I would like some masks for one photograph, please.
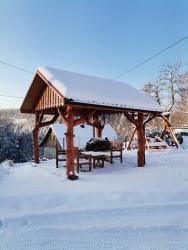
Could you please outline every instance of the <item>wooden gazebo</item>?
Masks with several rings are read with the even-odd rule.
[[[35,125],[33,132],[34,159],[36,163],[39,163],[39,151],[38,134],[40,128],[54,123],[57,120],[58,116],[67,127],[66,136],[66,153],[67,155],[66,170],[67,177],[75,175],[74,168],[74,127],[82,123],[86,123],[96,128],[96,137],[102,137],[102,130],[105,124],[104,120],[105,116],[115,114],[117,113],[124,114],[129,121],[135,125],[138,137],[138,166],[141,167],[145,165],[145,124],[149,121],[158,116],[162,117],[162,111],[159,105],[156,103],[148,96],[129,85],[118,81],[105,79],[51,68],[39,68],[36,73],[20,109],[22,113],[30,113],[35,114],[36,118]],[[47,121],[43,121],[44,115],[52,115],[51,119]]]

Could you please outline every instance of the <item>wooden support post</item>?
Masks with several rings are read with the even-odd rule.
[[[96,125],[95,126],[95,136],[99,138],[102,138],[102,131],[104,127],[105,126],[102,126],[100,121],[99,120],[99,116],[98,115],[96,116],[94,121]]]
[[[138,124],[137,128],[138,144],[138,167],[143,167],[145,164],[145,147],[146,143],[145,136],[145,131],[143,117],[143,113],[138,113]]]
[[[102,138],[102,128],[96,127],[95,130],[96,137]]]
[[[171,134],[173,140],[177,148],[179,148],[179,143],[176,137],[173,132],[172,128],[170,127],[168,127]]]
[[[75,175],[74,166],[74,114],[71,106],[68,106],[67,109],[67,119],[66,117],[67,124],[66,141],[66,156],[67,154],[66,161],[66,173],[69,179],[73,180],[78,179],[78,176]]]
[[[127,150],[131,150],[131,145],[135,134],[137,129],[135,128],[137,127],[135,127],[132,135],[128,144],[127,149]]]
[[[93,138],[95,138],[95,128],[96,127],[92,126],[93,132]]]
[[[34,157],[34,161],[37,165],[39,162],[39,147],[38,138],[39,128],[38,123],[39,125],[40,116],[38,112],[36,113],[35,124],[35,128],[33,130],[33,149]]]
[[[42,122],[43,118],[43,114],[38,112],[36,112],[35,126],[33,130],[33,148],[34,158],[34,162],[38,164],[39,162],[39,146],[38,139],[39,129],[42,127],[47,126],[54,123],[58,117],[58,114],[55,114],[53,118],[51,120],[44,122]]]
[[[168,126],[166,121],[164,119],[163,121],[163,127],[161,136],[164,141],[166,141],[166,136],[167,128]]]
[[[172,139],[174,142],[177,148],[179,148],[179,143],[177,139],[172,130],[171,125],[169,121],[170,117],[170,115],[166,117],[165,117],[161,115],[162,116],[158,116],[163,119],[163,127],[162,134],[161,136],[164,141],[166,141],[166,140],[165,136],[167,131],[168,129],[171,135]]]

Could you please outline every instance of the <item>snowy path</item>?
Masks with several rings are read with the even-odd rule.
[[[51,214],[33,215],[12,219],[6,219],[1,222],[1,228],[0,233],[1,245],[0,249],[12,250],[39,249],[43,250],[62,249],[77,249],[81,250],[88,249],[137,249],[141,249],[145,250],[150,249],[182,249],[188,249],[188,221],[184,220],[188,217],[188,204],[174,205],[158,206],[121,208],[85,211],[74,213],[59,213]],[[179,222],[181,226],[177,226]],[[184,225],[182,228],[182,222]]]
[[[148,153],[147,158],[147,164],[145,168],[136,168],[135,155],[125,152],[124,164],[106,165],[104,169],[97,169],[89,173],[80,173],[80,181],[72,182],[65,179],[64,168],[55,169],[54,162],[50,161],[41,163],[37,168],[29,164],[21,164],[14,168],[0,167],[0,250],[120,250],[188,250],[188,169],[187,165],[188,155],[186,151],[171,151],[164,153]]]

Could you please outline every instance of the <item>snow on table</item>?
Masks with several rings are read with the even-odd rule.
[[[96,169],[88,173],[81,173],[78,181],[71,182],[65,178],[65,168],[61,167],[56,170],[54,161],[41,162],[37,168],[32,163],[18,164],[14,167],[0,166],[0,250],[38,250],[67,249],[71,250],[96,249],[106,250],[134,249],[145,250],[149,249],[172,250],[188,249],[188,170],[187,165],[188,157],[187,150],[174,150],[163,152],[147,152],[147,165],[143,168],[136,167],[136,151],[129,152],[124,151],[124,163],[110,164],[105,164],[104,169]]]

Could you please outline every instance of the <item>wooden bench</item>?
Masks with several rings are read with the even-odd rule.
[[[119,158],[121,163],[122,163],[123,159],[122,155],[123,147],[123,143],[118,141],[110,141],[110,151],[109,149],[110,154],[109,159],[110,157],[110,161],[111,165],[113,163],[113,159],[115,158]]]
[[[75,147],[75,155],[74,164],[76,165],[76,169],[79,174],[80,168],[81,168],[86,165],[88,165],[89,168],[88,171],[91,171],[92,159],[90,155],[86,155],[82,153],[79,149]],[[66,161],[66,150],[59,149],[57,145],[56,147],[56,168],[58,168],[60,160],[61,161],[67,162]],[[84,171],[86,172],[86,170],[81,170]]]
[[[123,147],[123,143],[118,141],[110,141],[109,144],[109,150],[107,151],[93,152],[95,151],[88,151],[84,152],[80,150],[76,147],[75,150],[75,157],[74,162],[76,166],[77,174],[80,170],[86,172],[86,170],[83,170],[82,167],[88,165],[88,171],[92,171],[92,162],[94,168],[97,167],[104,167],[104,161],[110,162],[112,165],[114,157],[115,158],[119,158],[121,163],[122,163],[123,159],[122,155]],[[66,150],[58,149],[57,145],[56,148],[56,168],[58,168],[58,165],[59,161],[66,161]]]
[[[59,161],[66,161],[66,150],[59,149],[57,144],[56,146],[56,167],[57,169],[59,165]]]
[[[146,137],[146,149],[149,150],[157,151],[158,150],[167,149],[169,148],[168,144],[159,137],[155,136],[157,137],[153,138]]]
[[[79,173],[80,170],[84,172],[88,172],[89,170],[89,173],[92,169],[92,159],[91,155],[87,154],[85,154],[80,150],[76,147],[75,148],[75,157],[74,162],[76,166],[77,173]],[[88,164],[88,170],[84,170],[83,167],[83,166],[87,166]]]

